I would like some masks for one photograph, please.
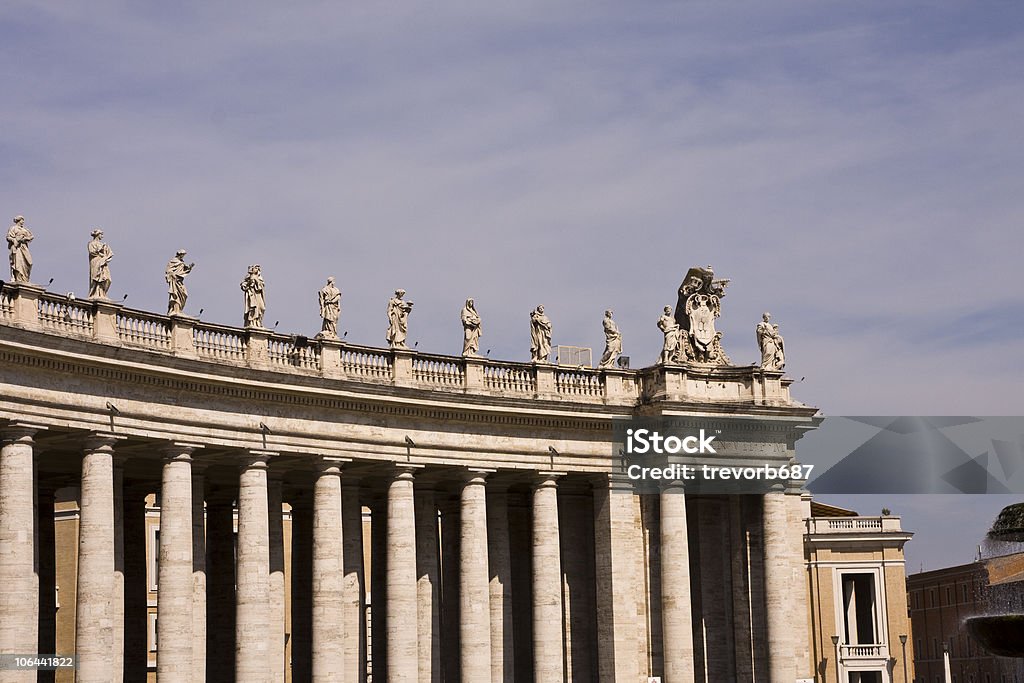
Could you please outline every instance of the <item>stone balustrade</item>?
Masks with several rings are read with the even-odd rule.
[[[321,376],[325,378],[455,392],[588,403],[630,405],[640,401],[659,400],[774,405],[790,404],[788,377],[753,366],[662,365],[636,370],[566,367],[377,348],[336,341],[275,333],[261,328],[239,328],[200,321],[183,315],[169,316],[131,309],[105,300],[80,300],[47,292],[39,286],[7,283],[0,292],[0,323],[68,337],[89,339],[105,344],[268,371]]]
[[[902,533],[900,518],[891,516],[869,516],[865,517],[813,517],[807,519],[808,534],[845,534],[879,532],[877,533],[892,532]]]

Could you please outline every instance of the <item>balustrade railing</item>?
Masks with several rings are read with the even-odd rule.
[[[881,644],[869,644],[867,645],[841,645],[842,654],[844,659],[867,658],[876,658],[883,657],[885,653],[884,651],[885,647]]]
[[[484,367],[484,388],[501,392],[531,394],[536,391],[536,375],[533,367],[508,363],[489,361]]]
[[[343,374],[350,378],[357,379],[381,380],[390,381],[393,375],[391,354],[386,351],[364,347],[344,346],[341,351],[340,367]]]
[[[272,365],[283,365],[311,370],[318,370],[320,366],[320,355],[319,346],[301,337],[274,336],[268,339],[268,356]]]
[[[451,357],[420,354],[412,359],[412,376],[415,381],[434,386],[463,388],[465,380],[465,368],[463,360]]]
[[[14,297],[7,290],[0,290],[0,319],[12,319],[14,316]]]
[[[599,371],[582,368],[580,369],[566,370],[558,369],[555,373],[556,390],[559,395],[589,397],[602,397],[604,393],[603,378]]]
[[[245,360],[247,340],[243,333],[233,328],[217,326],[205,323],[196,323],[193,332],[193,339],[196,352],[200,357],[218,359],[241,361]]]
[[[123,342],[136,345],[164,350],[171,349],[171,325],[166,317],[133,310],[122,310],[117,313],[116,324],[119,339]]]
[[[38,300],[38,321],[42,327],[65,333],[70,333],[84,335],[91,335],[94,327],[94,313],[91,306],[87,303],[82,303],[71,297],[62,297],[43,293]]]

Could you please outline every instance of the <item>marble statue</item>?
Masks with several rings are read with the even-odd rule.
[[[335,277],[327,277],[326,285],[319,291],[318,295],[322,328],[318,336],[331,339],[337,339],[337,326],[340,315],[340,306],[341,292],[335,285]]]
[[[715,329],[715,322],[720,315],[722,299],[725,295],[725,288],[729,283],[729,279],[715,279],[711,265],[705,268],[695,267],[689,269],[678,291],[678,298],[674,318],[680,329],[678,346],[675,356],[678,362],[692,362],[715,365],[726,365],[732,363],[721,347],[722,333]]]
[[[677,355],[680,337],[680,327],[676,321],[670,306],[665,306],[663,310],[663,314],[659,319],[657,325],[664,335],[664,342],[662,351],[659,360],[659,364],[670,364],[678,361]]]
[[[388,320],[387,341],[391,348],[407,349],[406,343],[408,331],[408,318],[414,304],[403,299],[406,293],[404,289],[397,289],[388,304],[387,311]]]
[[[7,234],[7,240],[10,256],[11,280],[16,283],[28,283],[30,279],[32,266],[32,259],[28,244],[34,239],[34,235],[25,225],[25,218],[19,215],[14,218],[13,223]]]
[[[599,364],[599,368],[606,368],[611,366],[617,359],[621,353],[622,349],[621,335],[617,326],[613,318],[613,310],[606,310],[604,315],[603,326],[606,342],[604,351]]]
[[[756,336],[761,354],[761,365],[762,369],[781,371],[785,367],[784,341],[779,332],[779,325],[770,323],[771,313],[765,312],[760,323],[756,327]]]
[[[244,326],[262,328],[266,308],[265,303],[265,284],[261,272],[261,268],[259,264],[249,266],[245,279],[240,283],[240,287],[244,294]]]
[[[543,305],[539,305],[531,314],[531,361],[537,363],[548,363],[551,351],[552,325],[545,313]]]
[[[477,356],[479,351],[479,340],[482,333],[481,319],[475,308],[475,304],[473,298],[467,298],[461,313],[461,320],[464,330],[464,339],[463,356]]]
[[[168,284],[169,299],[168,304],[168,315],[180,315],[184,308],[188,295],[184,282],[186,276],[193,270],[195,263],[185,264],[183,257],[188,253],[184,250],[178,250],[174,258],[169,261],[165,270],[165,279]]]
[[[109,264],[114,255],[108,244],[103,242],[104,233],[99,228],[91,232],[92,239],[87,246],[89,258],[90,284],[89,294],[90,298],[107,299],[111,283]]]

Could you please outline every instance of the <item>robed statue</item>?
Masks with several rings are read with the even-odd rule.
[[[89,258],[90,284],[89,297],[107,299],[111,283],[109,264],[113,257],[113,253],[109,245],[103,242],[104,233],[99,228],[91,232],[92,239],[87,246]]]
[[[664,341],[662,351],[659,360],[659,364],[669,364],[677,362],[677,354],[680,336],[680,327],[673,315],[672,308],[665,305],[662,316],[658,320],[657,324],[664,336]]]
[[[9,252],[11,275],[11,280],[16,283],[28,283],[30,279],[32,266],[32,259],[28,244],[34,239],[34,235],[25,225],[25,218],[19,215],[13,219],[13,223],[7,234],[7,240]]]
[[[531,314],[531,361],[538,363],[548,363],[551,351],[552,325],[545,313],[543,305],[539,305]]]
[[[604,315],[603,326],[605,337],[605,347],[599,365],[600,368],[606,368],[611,366],[617,359],[621,353],[622,349],[621,335],[616,323],[613,319],[613,310],[606,310]]]
[[[482,328],[481,319],[475,308],[475,301],[471,298],[467,298],[460,315],[462,324],[464,329],[464,339],[463,356],[474,356],[478,355],[479,349],[479,340],[482,334]]]
[[[240,288],[244,295],[244,309],[243,318],[245,327],[263,327],[263,320],[266,308],[265,303],[265,284],[261,272],[261,268],[259,264],[249,266],[246,276],[240,284]]]
[[[341,292],[335,285],[335,277],[327,277],[326,285],[319,291],[318,296],[322,328],[318,336],[330,339],[337,339],[337,326],[340,315],[340,306]]]
[[[187,252],[183,250],[178,250],[174,258],[169,261],[165,270],[165,279],[168,285],[168,315],[178,315],[182,313],[188,296],[184,281],[186,276],[193,270],[195,263],[186,264],[183,259]]]
[[[390,347],[402,349],[408,348],[406,342],[408,334],[408,318],[414,304],[403,299],[406,293],[404,289],[397,289],[389,301],[387,309],[388,324],[387,341]]]
[[[765,312],[760,323],[756,327],[756,336],[761,354],[761,368],[768,370],[780,371],[784,369],[785,363],[784,341],[779,331],[779,326],[770,322],[770,313]]]

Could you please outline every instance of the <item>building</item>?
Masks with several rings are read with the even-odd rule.
[[[763,680],[814,678],[800,548],[806,510],[798,481],[759,496],[694,495],[671,483],[665,495],[635,495],[614,468],[611,421],[636,416],[674,416],[719,431],[720,462],[789,464],[796,439],[815,424],[816,409],[791,399],[783,372],[722,364],[667,364],[637,370],[572,368],[364,347],[131,310],[104,300],[70,300],[25,283],[5,285],[0,293],[0,628],[0,653],[77,653],[76,681],[142,680],[155,671],[162,681],[532,681]],[[36,680],[36,672],[2,671],[0,681]],[[60,670],[55,680],[72,680],[72,671]]]
[[[993,656],[978,645],[962,625],[965,618],[986,613],[995,605],[999,611],[1024,611],[1024,552],[1009,555],[986,558],[967,564],[914,574],[907,577],[907,590],[914,635],[914,654],[920,683],[942,682],[944,674],[944,651],[948,650],[952,679],[958,683],[1024,683],[1024,660]]]
[[[805,554],[811,598],[810,628],[817,681],[851,683],[907,683],[914,680],[914,665],[909,648],[911,626],[906,605],[904,545],[913,535],[901,529],[899,516],[859,516],[854,512],[815,501],[810,503],[805,542]]]

